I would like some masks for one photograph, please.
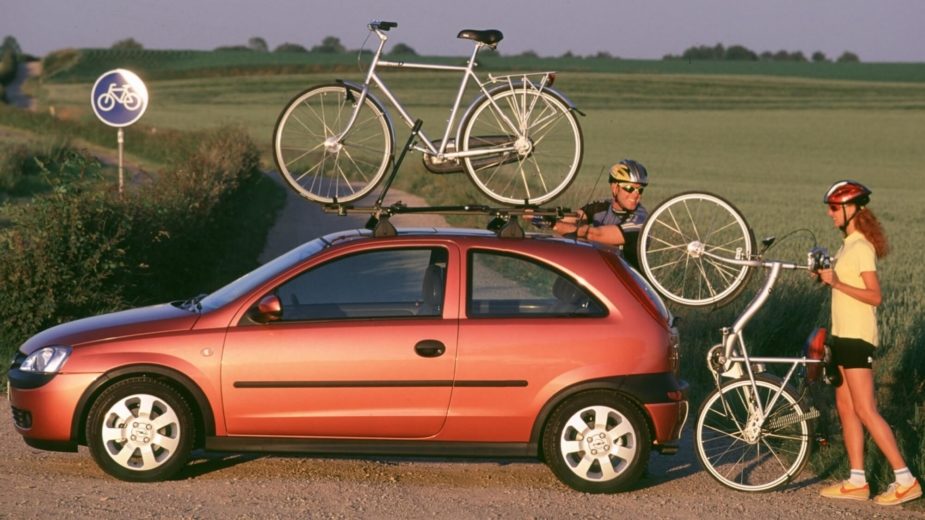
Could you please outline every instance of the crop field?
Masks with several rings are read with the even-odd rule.
[[[859,180],[873,189],[871,208],[880,217],[891,240],[892,253],[879,264],[885,300],[880,308],[881,346],[875,368],[884,415],[906,424],[898,436],[913,466],[925,471],[925,325],[925,268],[916,258],[925,248],[925,82],[925,64],[857,64],[840,70],[833,64],[780,64],[762,70],[759,64],[692,64],[616,62],[606,71],[586,64],[584,71],[555,66],[558,60],[518,62],[529,70],[562,69],[554,86],[571,98],[586,115],[580,118],[586,147],[580,178],[557,203],[572,208],[608,193],[602,170],[620,158],[633,158],[648,166],[652,183],[643,200],[650,209],[675,192],[701,189],[726,197],[744,213],[758,238],[773,235],[783,240],[766,255],[801,262],[814,242],[835,253],[842,239],[826,215],[821,196],[832,182],[847,178]],[[363,77],[355,63],[336,67],[337,71],[253,76],[239,73],[168,79],[146,76],[151,102],[141,126],[126,130],[126,141],[137,131],[156,132],[158,128],[200,129],[231,123],[243,125],[263,149],[265,166],[273,168],[269,153],[272,130],[280,110],[294,96],[309,86],[339,78],[359,80]],[[797,354],[812,327],[828,322],[828,295],[804,274],[784,274],[784,281],[748,332],[749,345],[762,354]],[[382,74],[414,115],[425,120],[423,131],[434,140],[442,136],[459,77],[453,74],[428,74],[401,71]],[[748,299],[748,293],[727,308],[696,311],[677,307],[672,310],[681,317],[686,375],[702,393],[709,383],[702,362],[706,350],[719,339],[718,326],[729,324]],[[440,204],[482,202],[464,175],[428,175],[416,154],[409,155],[395,185]],[[92,118],[88,100],[92,81],[46,81],[40,88],[41,108],[77,118]],[[839,454],[814,462],[819,472],[839,465]],[[397,145],[406,141],[407,128],[400,126]],[[498,60],[494,66],[513,66],[511,61]],[[69,78],[82,78],[77,70]]]

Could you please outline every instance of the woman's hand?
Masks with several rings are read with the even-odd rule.
[[[817,273],[820,280],[827,285],[834,287],[839,281],[838,278],[833,269],[829,268],[827,269],[820,269]]]

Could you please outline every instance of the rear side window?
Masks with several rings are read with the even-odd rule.
[[[605,308],[588,292],[565,275],[548,266],[522,256],[483,251],[471,251],[469,257],[469,269],[467,299],[467,317],[494,317],[559,316],[563,317],[586,316],[606,316]]]

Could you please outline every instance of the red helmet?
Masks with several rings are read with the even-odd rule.
[[[850,180],[843,180],[835,183],[828,189],[824,196],[823,202],[826,204],[838,204],[842,205],[850,203],[856,204],[859,206],[865,206],[869,201],[869,197],[872,192],[866,187],[860,183]]]

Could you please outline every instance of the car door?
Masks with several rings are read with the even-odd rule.
[[[222,385],[227,431],[232,435],[415,438],[431,436],[439,432],[445,421],[453,383],[458,325],[456,305],[445,308],[446,280],[458,280],[456,273],[458,253],[450,243],[435,247],[420,246],[386,247],[355,251],[311,267],[272,289],[283,305],[280,320],[260,325],[245,320],[228,330],[223,356]]]

